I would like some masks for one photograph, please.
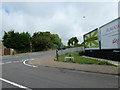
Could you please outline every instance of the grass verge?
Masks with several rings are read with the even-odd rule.
[[[73,52],[75,53],[71,53],[71,56],[74,57],[74,61],[73,61],[70,59],[68,59],[65,61],[64,58],[69,56],[70,54],[70,53],[62,54],[64,55],[59,55],[58,60],[55,61],[63,62],[69,62],[73,63],[86,64],[91,64],[102,65],[106,65],[117,66],[106,61],[101,61],[97,59],[90,58],[86,58],[81,56],[80,57],[78,53],[80,52]]]

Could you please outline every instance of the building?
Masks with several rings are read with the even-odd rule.
[[[14,53],[14,49],[8,48],[6,48],[3,44],[1,39],[0,41],[0,56],[7,55],[13,55]]]
[[[0,39],[0,56],[2,56],[2,41]]]

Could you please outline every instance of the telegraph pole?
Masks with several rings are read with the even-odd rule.
[[[32,46],[31,37],[29,36],[30,48],[30,52],[32,52]]]
[[[30,40],[30,52],[32,52],[32,44]]]

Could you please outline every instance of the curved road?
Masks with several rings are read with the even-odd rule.
[[[2,64],[2,79],[0,79],[2,82],[2,86],[3,90],[5,89],[3,88],[22,88],[22,86],[30,89],[39,88],[118,88],[118,76],[116,75],[101,74],[95,73],[83,72],[71,70],[55,68],[46,67],[42,66],[35,67],[35,68],[27,66],[23,64],[22,60],[35,58],[39,58],[42,56],[51,55],[55,55],[55,51],[48,51],[46,52],[41,52],[33,53],[26,55],[25,55],[7,56],[3,57],[2,62],[5,64]],[[13,62],[15,61],[21,61],[19,62]],[[8,81],[1,80],[4,79]],[[11,62],[12,63],[7,63],[7,62]],[[110,89],[113,90],[115,89]]]

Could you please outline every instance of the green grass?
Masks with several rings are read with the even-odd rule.
[[[82,64],[91,64],[104,65],[109,65],[116,66],[106,61],[101,61],[96,59],[81,57],[83,56],[79,56],[78,52],[73,52],[75,53],[71,53],[71,56],[74,57],[74,62],[72,60],[68,59],[65,61],[64,61],[64,57],[68,56],[67,57],[70,55],[69,53],[67,53],[63,55],[59,55],[58,60],[55,61],[66,62],[69,62]]]

